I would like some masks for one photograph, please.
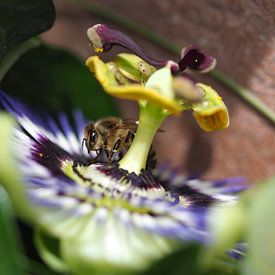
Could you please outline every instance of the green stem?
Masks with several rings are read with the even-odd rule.
[[[107,9],[92,3],[85,0],[71,0],[76,4],[80,5],[93,14],[98,17],[106,21],[116,25],[120,27],[133,33],[137,34],[151,42],[165,49],[174,54],[179,54],[181,49],[160,35],[157,34],[127,18],[118,14]],[[224,74],[220,70],[215,69],[208,74],[214,79],[230,89],[230,90],[241,98],[247,103],[255,109],[271,122],[275,125],[275,113],[260,100],[254,96],[250,90],[246,89],[238,84],[232,79]]]
[[[139,125],[134,139],[129,149],[125,155],[119,163],[120,168],[126,170],[130,173],[133,172],[139,174],[141,170],[146,168],[146,164],[149,152],[155,135],[164,119],[168,116],[160,109],[149,103],[144,104],[140,103]]]

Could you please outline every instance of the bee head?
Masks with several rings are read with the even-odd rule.
[[[87,124],[84,129],[84,136],[83,141],[85,144],[85,148],[86,146],[88,152],[89,154],[91,150],[92,151],[99,149],[100,148],[96,148],[99,147],[98,143],[99,137],[98,133],[95,128],[94,123],[90,122],[92,123]]]

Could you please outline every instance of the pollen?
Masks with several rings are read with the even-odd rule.
[[[103,48],[101,47],[94,47],[95,52],[100,53],[104,52],[103,51]]]
[[[38,156],[42,158],[44,155],[43,153],[39,153]]]

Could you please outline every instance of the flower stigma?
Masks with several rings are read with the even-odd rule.
[[[135,54],[127,54],[121,53],[116,56],[112,62],[103,63],[98,56],[91,57],[85,62],[107,93],[113,96],[137,101],[140,109],[139,120],[138,127],[133,141],[129,149],[119,162],[119,167],[129,172],[138,174],[146,168],[147,159],[151,148],[154,137],[165,118],[172,114],[178,115],[182,111],[192,109],[195,118],[199,126],[206,131],[211,131],[220,130],[228,127],[229,123],[229,117],[227,109],[221,98],[212,87],[206,85],[201,83],[195,83],[184,70],[188,69],[198,71],[202,73],[207,72],[214,68],[216,64],[216,59],[203,53],[199,47],[195,46],[188,47],[183,49],[181,58],[178,63],[174,61],[169,60],[157,62],[146,54],[142,50],[131,38],[119,31],[111,29],[105,25],[98,24],[88,29],[87,34],[90,42],[97,53],[99,49],[103,53],[110,50],[113,46],[118,45],[129,50]]]

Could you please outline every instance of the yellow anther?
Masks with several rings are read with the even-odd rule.
[[[94,51],[98,53],[102,53],[103,52],[103,48],[94,47]]]
[[[202,129],[208,132],[225,129],[229,126],[229,118],[228,113],[226,108],[222,107],[216,109],[215,112],[207,114],[202,114],[194,112],[194,116],[197,122]]]
[[[197,122],[202,129],[208,132],[225,129],[229,126],[229,116],[227,108],[222,99],[213,88],[204,84],[200,83],[196,85],[200,87],[205,91],[204,99],[201,103],[193,104],[193,108],[194,112],[193,114]]]

